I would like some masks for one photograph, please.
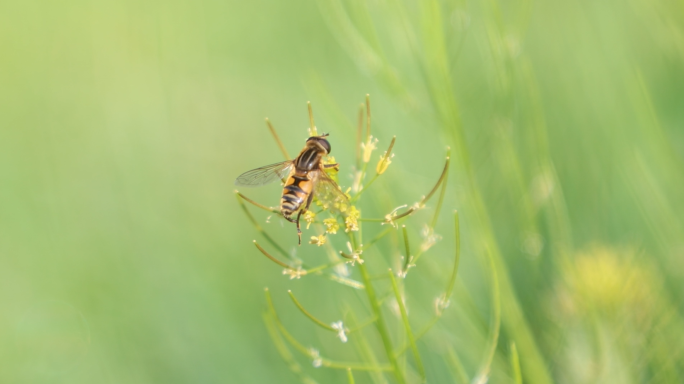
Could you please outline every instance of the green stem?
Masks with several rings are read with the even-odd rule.
[[[383,316],[382,311],[377,301],[376,295],[370,279],[369,273],[364,264],[359,264],[359,268],[366,290],[371,307],[374,313],[377,318],[376,327],[381,337],[389,362],[393,369],[396,379],[399,384],[404,384],[405,380],[393,351],[392,342],[386,325]]]
[[[335,361],[325,358],[313,353],[312,349],[306,347],[293,337],[285,328],[280,321],[275,310],[269,290],[266,287],[265,292],[266,299],[270,314],[278,329],[282,335],[293,347],[306,356],[312,359],[320,358],[321,366],[337,369],[346,369],[351,368],[356,370],[373,371],[392,371],[394,367],[387,365],[380,366],[353,362],[345,362]]]
[[[406,309],[395,278],[393,273],[391,269],[388,272],[400,311],[403,322],[410,345],[416,362],[417,367],[422,379],[423,384],[427,381],[425,371],[410,325]]]
[[[493,316],[490,325],[490,337],[488,349],[483,359],[482,364],[477,376],[478,380],[488,376],[492,365],[498,343],[501,321],[501,305],[499,287],[499,283],[497,273],[497,268],[491,250],[486,249],[491,272],[492,288],[492,296]]]
[[[406,226],[402,224],[402,231],[404,239],[405,253],[405,257],[403,270],[404,276],[405,276],[408,271],[409,266],[411,261],[410,249]]]
[[[327,330],[338,333],[338,330],[320,320],[315,317],[303,307],[301,303],[295,297],[291,290],[288,290],[289,295],[294,303],[303,314],[315,323],[321,327]]]

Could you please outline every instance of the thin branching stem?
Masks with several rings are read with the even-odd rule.
[[[273,256],[271,255],[260,246],[255,240],[252,241],[259,250],[263,254],[268,258],[277,264],[285,268],[289,269],[293,269],[293,267],[292,267],[286,263],[279,260]]]
[[[454,211],[455,233],[455,257],[453,270],[444,293],[438,300],[437,305],[437,315],[427,323],[416,335],[415,339],[417,340],[423,337],[437,322],[443,314],[444,309],[448,307],[450,298],[457,278],[459,265],[460,265],[460,228],[458,211]],[[405,352],[409,346],[406,342],[404,345],[397,350],[396,354],[399,355]]]
[[[406,334],[413,353],[416,364],[423,383],[427,381],[424,367],[410,325],[403,298],[399,290],[399,288],[391,268],[388,273],[401,315]]]
[[[434,194],[440,186],[445,180],[448,173],[449,166],[450,162],[450,150],[448,150],[445,165],[441,174],[437,182],[433,187],[429,193],[422,198],[420,202],[417,203],[402,213],[394,215],[395,214],[388,214],[386,218],[382,219],[370,218],[359,219],[359,221],[372,221],[386,223],[390,224],[395,223],[399,220],[412,214],[416,211],[424,207],[427,202]],[[441,207],[441,201],[438,202],[438,207]]]
[[[358,171],[361,167],[361,150],[362,134],[364,115],[364,106],[363,102],[360,106],[359,110],[357,127],[356,144],[356,168]]]
[[[361,323],[355,327],[347,331],[347,334],[351,334],[352,333],[360,330],[366,327],[367,326],[372,324],[377,321],[377,317],[373,317]]]
[[[254,217],[249,211],[245,205],[242,198],[240,193],[236,191],[236,196],[239,203],[248,218],[252,223],[255,227],[257,231],[261,233],[264,238],[274,247],[285,257],[289,259],[294,261],[292,256],[287,252],[262,228]]]
[[[288,153],[283,143],[277,134],[271,122],[267,117],[265,120],[268,127],[277,144],[278,145],[286,160],[290,160],[291,158]]]
[[[403,384],[405,383],[405,379],[394,353],[390,336],[389,331],[384,321],[383,315],[373,286],[372,285],[368,271],[364,264],[359,264],[359,270],[366,288],[366,292],[373,312],[377,320],[375,323],[378,331],[381,337],[386,354],[398,383]]]
[[[367,184],[364,184],[358,192],[352,199],[352,203],[357,201],[362,193],[369,188],[372,184],[384,171],[388,167],[382,163],[390,160],[392,150],[396,140],[396,136],[393,137],[387,150],[381,159],[376,170],[376,173]]]
[[[304,355],[312,359],[320,359],[320,365],[325,367],[337,369],[346,369],[350,368],[355,370],[366,371],[392,371],[393,367],[389,365],[380,365],[382,366],[352,362],[340,362],[321,357],[313,352],[312,348],[307,348],[291,335],[283,325],[278,317],[268,288],[265,288],[265,293],[267,305],[271,316],[275,324],[282,335],[294,348]]]
[[[366,141],[370,141],[371,131],[371,113],[370,96],[368,93],[366,96]]]
[[[448,181],[448,169],[443,179],[441,189],[437,204],[435,209],[433,218],[430,224],[431,228],[435,228],[443,202],[446,192],[447,185]],[[447,158],[450,158],[450,148],[447,148]]]
[[[428,333],[428,332],[437,322],[441,317],[441,313],[435,316],[416,333],[414,337],[415,341],[419,340]],[[411,344],[406,342],[396,349],[395,355],[399,356],[406,352]]]
[[[393,229],[395,229],[391,226],[388,226],[388,227],[379,233],[367,243],[363,245],[362,250],[365,250],[364,251],[369,248],[374,244],[381,239],[386,235]]]
[[[461,246],[460,233],[460,223],[458,211],[454,211],[455,239],[455,257],[453,270],[443,297],[443,302],[445,306],[450,299],[457,277],[460,260],[460,250]]]
[[[319,272],[344,262],[342,260],[314,267],[310,267],[306,264],[301,262],[301,260],[296,260],[291,256],[280,246],[275,241],[275,240],[266,233],[246,207],[240,195],[236,193],[236,196],[241,207],[255,227],[269,243],[273,246],[285,257],[301,266],[302,270],[297,272],[302,276],[308,274]],[[338,282],[356,289],[364,289],[364,285],[358,281],[331,273],[325,273],[324,276],[330,280]],[[294,271],[296,270],[292,267],[288,265],[285,267],[289,270]],[[266,255],[265,251],[258,245],[256,246]],[[279,261],[276,263],[282,266]],[[277,259],[273,258],[271,259],[274,261]]]
[[[241,198],[251,204],[263,210],[282,216],[282,214],[279,209],[271,207],[266,206],[256,202],[247,197],[243,194],[236,190],[235,193]]]
[[[298,301],[294,295],[291,290],[288,290],[288,294],[289,294],[292,300],[297,307],[302,313],[316,324],[325,329],[334,332],[338,333],[338,330],[318,319],[314,316],[302,306],[302,304]]]
[[[403,275],[405,276],[408,271],[409,266],[411,261],[410,247],[409,242],[406,226],[402,224],[402,231],[404,240],[405,252],[405,257],[403,269]]]
[[[294,374],[299,376],[302,382],[310,382],[313,380],[304,373],[302,367],[296,360],[282,338],[269,312],[265,311],[261,314],[268,332],[279,353],[290,369]]]
[[[305,271],[309,274],[311,274],[316,273],[329,268],[334,267],[338,265],[346,262],[345,260],[341,259],[337,260],[329,263],[310,268]]]

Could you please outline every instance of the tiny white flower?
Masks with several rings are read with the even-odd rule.
[[[346,343],[348,339],[347,340],[346,332],[347,330],[345,329],[342,321],[337,321],[339,322],[332,323],[331,326],[334,329],[339,333],[337,335],[343,343]]]
[[[408,206],[405,204],[403,205],[399,206],[392,210],[389,214],[385,215],[385,222],[381,223],[381,225],[388,224],[392,225],[394,228],[398,228],[397,224],[394,221],[394,219],[397,215],[397,211]]]
[[[312,347],[309,350],[311,356],[313,360],[312,361],[312,365],[316,368],[320,367],[322,364],[322,359],[318,350]]]
[[[282,274],[285,275],[289,275],[290,279],[299,279],[303,276],[307,274],[307,271],[302,269],[301,267],[297,267],[297,269],[287,268],[283,270]]]
[[[441,316],[444,310],[445,309],[450,305],[450,301],[445,299],[443,296],[439,296],[441,297],[437,297],[434,301],[435,312],[437,316]]]

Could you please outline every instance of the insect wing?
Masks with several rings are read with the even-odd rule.
[[[314,189],[315,193],[314,196],[317,200],[317,204],[321,205],[325,209],[329,209],[339,211],[344,211],[349,205],[349,198],[341,189],[338,185],[323,169],[317,172],[315,180]]]
[[[287,161],[268,165],[248,171],[240,175],[235,181],[235,185],[244,186],[259,186],[268,184],[274,181],[282,179],[288,176],[292,170],[293,164],[292,159]]]

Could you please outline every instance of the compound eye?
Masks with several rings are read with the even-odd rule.
[[[321,139],[320,141],[321,145],[325,148],[328,154],[332,153],[331,152],[331,147],[330,143],[326,140],[325,139]]]

